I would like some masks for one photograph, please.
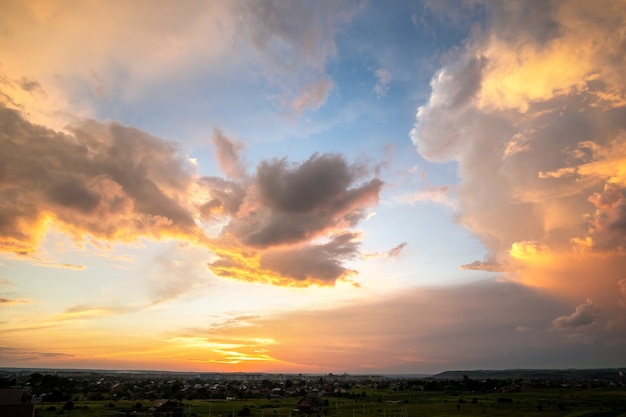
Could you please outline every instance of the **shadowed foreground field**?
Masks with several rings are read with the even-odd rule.
[[[325,408],[308,416],[349,417],[491,416],[531,416],[612,417],[626,417],[626,389],[620,387],[591,389],[568,388],[532,389],[510,393],[472,393],[376,390],[372,389],[359,390],[359,398],[346,398],[324,397]],[[176,410],[160,413],[161,417],[189,416],[216,417],[248,416],[253,417],[294,417],[298,414],[295,410],[300,397],[278,399],[218,400],[184,400],[175,402]],[[152,416],[150,409],[155,401],[77,401],[72,402],[73,408],[64,408],[65,403],[46,403],[37,405],[36,415],[41,417],[64,416],[80,417],[95,416]]]

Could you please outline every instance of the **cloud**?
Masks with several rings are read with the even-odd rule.
[[[25,298],[14,298],[0,297],[0,306],[10,306],[22,304],[28,304],[32,302],[32,300]]]
[[[602,192],[597,192],[590,196],[588,200],[596,207],[596,212],[590,219],[591,236],[596,246],[614,248],[625,248],[626,240],[626,199],[624,189],[618,185],[613,183],[606,183]]]
[[[216,130],[212,138],[216,157],[221,169],[229,178],[238,179],[245,177],[246,173],[244,163],[240,159],[240,153],[243,148],[243,144],[239,143],[234,143],[232,139],[229,139],[224,136],[221,131]]]
[[[498,264],[507,265],[506,278],[576,299],[589,297],[608,302],[626,256],[622,232],[624,183],[623,161],[626,156],[623,133],[626,128],[626,84],[619,74],[624,65],[623,45],[626,40],[622,22],[626,16],[624,8],[609,1],[599,7],[576,1],[550,1],[538,3],[482,2],[463,5],[472,12],[485,11],[485,24],[471,31],[463,47],[449,52],[444,65],[431,80],[432,91],[428,101],[417,109],[415,126],[409,135],[421,156],[433,162],[455,161],[458,165],[456,220],[481,240],[488,250],[487,258]],[[592,283],[592,266],[602,271],[601,281]],[[591,275],[585,276],[572,270],[572,262]],[[601,267],[599,253],[611,260]],[[464,267],[494,267],[474,262]],[[450,3],[437,10],[443,13]]]
[[[389,250],[387,253],[387,256],[392,257],[399,256],[402,251],[404,248],[408,243],[406,242],[402,242],[402,243]]]
[[[363,257],[367,259],[372,258],[390,258],[399,256],[408,244],[407,242],[402,242],[386,252],[380,253],[374,253],[364,254]]]
[[[625,278],[618,280],[618,285],[620,296],[619,305],[625,308],[626,308],[626,278]]]
[[[311,245],[292,249],[278,249],[262,255],[259,265],[263,268],[275,271],[284,277],[291,277],[300,282],[311,281],[316,281],[325,285],[332,284],[339,279],[344,279],[357,272],[348,269],[343,266],[342,261],[357,257],[359,244],[356,240],[357,235],[353,233],[343,233],[330,239],[328,243]]]
[[[506,267],[499,262],[491,260],[485,261],[477,261],[479,260],[466,264],[459,266],[463,270],[480,270],[492,272],[501,272],[506,271]]]
[[[449,368],[466,369],[505,367],[536,367],[539,362],[559,368],[573,362],[586,367],[608,366],[621,358],[624,340],[618,329],[597,334],[598,340],[605,343],[595,347],[596,355],[591,354],[586,344],[571,345],[562,333],[551,331],[552,320],[568,306],[557,298],[520,284],[490,280],[457,286],[424,288],[405,290],[379,301],[360,302],[324,310],[317,309],[293,311],[247,318],[239,326],[235,323],[183,330],[177,333],[182,336],[207,338],[225,343],[237,343],[239,339],[273,341],[262,346],[270,359],[256,365],[256,369],[299,369],[350,369],[354,372],[400,372],[408,366],[418,366],[425,372],[438,372]],[[599,317],[595,321],[604,323],[605,318]]]
[[[289,96],[292,91],[305,91],[314,81],[327,78],[325,66],[336,53],[335,34],[356,12],[358,5],[350,1],[318,3],[314,6],[303,3],[287,3],[269,0],[236,2],[218,0],[207,3],[188,3],[179,7],[142,0],[130,3],[103,5],[89,1],[70,7],[49,1],[39,2],[33,0],[10,5],[0,18],[0,24],[7,31],[0,41],[0,47],[5,53],[0,81],[0,102],[17,109],[27,109],[30,120],[59,130],[75,116],[91,117],[96,114],[95,106],[104,99],[114,103],[137,103],[153,96],[165,80],[195,80],[199,75],[224,80],[236,73],[248,77],[250,68],[264,77],[280,96]]]
[[[246,188],[246,195],[237,205],[238,211],[230,211],[227,223],[218,239],[228,244],[216,243],[218,259],[208,265],[219,276],[237,277],[251,281],[257,280],[296,285],[309,285],[313,283],[324,285],[333,285],[337,279],[345,279],[355,272],[343,267],[343,262],[358,256],[358,234],[349,230],[367,217],[369,208],[376,204],[383,184],[378,178],[366,179],[367,171],[364,166],[348,164],[342,156],[334,154],[314,155],[300,164],[290,164],[286,159],[275,159],[261,162]]]
[[[75,355],[55,352],[48,352],[36,351],[28,349],[4,346],[0,346],[0,358],[6,360],[10,363],[16,363],[21,361],[34,362],[41,360],[58,359],[67,359],[72,357]]]
[[[420,202],[429,202],[439,204],[450,207],[454,207],[455,204],[449,195],[450,190],[448,186],[442,186],[436,187],[431,185],[422,189],[407,195],[402,195],[396,198],[398,201],[410,204],[414,204]]]
[[[290,163],[285,159],[262,161],[253,176],[246,173],[240,154],[241,148],[218,131],[214,136],[217,160],[230,179],[198,176],[193,166],[175,144],[154,137],[137,129],[112,122],[103,123],[87,119],[67,128],[67,133],[59,133],[28,122],[15,110],[0,106],[0,124],[4,146],[0,151],[0,249],[38,259],[44,259],[35,253],[48,230],[53,227],[70,235],[78,242],[91,239],[95,241],[130,242],[142,237],[154,239],[173,238],[204,246],[218,257],[208,265],[219,276],[249,280],[261,279],[266,282],[305,285],[315,282],[329,285],[354,273],[343,266],[343,262],[358,256],[358,235],[350,230],[367,217],[369,208],[376,204],[383,184],[378,178],[368,178],[368,168],[359,164],[349,165],[342,156],[332,154],[314,155],[301,164]],[[81,267],[44,260],[45,265],[79,269]],[[258,267],[264,272],[260,275],[251,272]],[[169,287],[164,293],[178,294]]]
[[[349,22],[356,11],[356,4],[349,2],[322,2],[313,7],[309,4],[301,3],[287,3],[271,0],[245,3],[242,8],[244,17],[249,25],[243,27],[246,34],[253,42],[257,49],[261,51],[267,67],[278,74],[294,76],[299,70],[306,69],[319,72],[323,70],[329,58],[333,57],[337,51],[334,37],[340,25]]]
[[[374,87],[374,90],[378,98],[383,97],[387,92],[389,88],[389,85],[392,80],[391,73],[387,70],[383,68],[379,68],[374,73],[377,79],[377,81]]]
[[[552,324],[555,329],[560,330],[575,329],[580,327],[589,326],[595,322],[600,309],[593,303],[591,299],[587,299],[585,303],[577,306],[574,312],[567,316],[560,316],[553,320]]]
[[[175,300],[184,296],[191,299],[196,298],[203,294],[208,286],[208,277],[206,271],[206,260],[207,256],[205,248],[192,245],[182,242],[175,242],[168,245],[156,255],[147,268],[145,274],[147,278],[149,301],[147,302],[149,306],[154,306]]]
[[[0,199],[3,209],[0,216],[0,246],[2,250],[23,253],[34,252],[51,222],[79,240],[89,235],[97,239],[128,241],[140,236],[159,237],[163,235],[185,234],[191,236],[195,229],[193,217],[184,197],[190,185],[189,168],[175,146],[135,129],[114,123],[104,123],[88,120],[70,128],[71,134],[61,134],[30,123],[22,118],[18,112],[2,107],[0,111],[3,145],[0,155],[3,168],[0,177]]]
[[[297,97],[292,99],[291,105],[294,110],[299,113],[307,109],[315,110],[322,106],[326,101],[328,95],[334,86],[333,81],[327,78],[323,78],[311,84],[303,86]]]
[[[206,221],[219,219],[226,215],[233,215],[237,213],[244,201],[246,194],[246,183],[228,180],[218,177],[203,177],[199,179],[200,188],[207,194],[204,198],[204,202],[198,208],[201,218]],[[210,189],[210,193],[205,191]]]
[[[254,189],[248,194],[248,198],[236,217],[231,220],[225,231],[234,236],[247,245],[260,248],[297,243],[313,239],[335,228],[353,227],[366,216],[365,207],[376,203],[383,184],[379,179],[373,179],[360,184],[354,184],[359,178],[361,167],[348,165],[342,156],[333,154],[316,155],[301,164],[289,164],[285,159],[264,161],[258,166],[254,181]]]

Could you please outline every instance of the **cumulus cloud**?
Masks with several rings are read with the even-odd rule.
[[[317,281],[328,284],[333,283],[340,278],[345,278],[357,272],[347,269],[341,261],[355,258],[358,254],[358,241],[355,240],[357,235],[353,233],[344,233],[330,239],[328,243],[313,245],[292,249],[278,249],[262,255],[260,263],[261,267],[275,271],[286,277],[292,277],[301,282],[312,281]]]
[[[417,110],[415,127],[409,134],[419,153],[432,162],[458,162],[458,221],[476,235],[489,250],[487,256],[497,264],[511,265],[506,277],[568,294],[578,290],[577,297],[610,298],[606,289],[617,281],[624,256],[623,163],[626,153],[623,133],[626,128],[626,84],[620,73],[625,64],[623,50],[626,34],[622,29],[626,11],[621,4],[608,1],[592,5],[576,1],[551,1],[538,3],[506,2],[480,2],[464,5],[469,8],[480,7],[488,16],[484,26],[474,28],[464,46],[448,54],[444,65],[431,80],[432,92],[427,102]],[[572,286],[567,262],[577,257],[597,266],[590,249],[612,257],[611,268],[604,266],[602,281],[588,292],[590,278],[581,277],[581,282]],[[494,267],[473,262],[463,268]]]
[[[190,185],[188,168],[175,146],[135,129],[114,123],[104,123],[88,120],[70,128],[71,134],[61,134],[30,123],[16,111],[2,107],[0,111],[1,136],[3,145],[0,154],[2,165],[0,177],[0,203],[3,209],[0,213],[0,247],[5,251],[28,253],[35,251],[50,222],[78,238],[91,235],[95,238],[117,240],[133,240],[139,235],[157,237],[163,235],[181,233],[191,235],[195,227],[193,218],[184,196]]]
[[[597,192],[590,196],[588,200],[596,207],[596,211],[590,220],[591,234],[596,245],[614,248],[616,247],[623,248],[626,241],[626,199],[624,189],[618,185],[613,183],[606,183],[602,192]]]
[[[333,154],[315,155],[299,165],[280,158],[261,162],[254,175],[247,175],[240,155],[241,147],[218,131],[214,136],[217,159],[228,178],[198,176],[194,167],[175,144],[159,139],[139,130],[112,122],[83,121],[67,128],[67,133],[59,133],[28,122],[16,110],[0,107],[0,137],[3,143],[0,155],[0,250],[42,258],[34,253],[50,227],[58,228],[80,241],[87,239],[116,242],[133,241],[141,237],[156,239],[168,237],[203,245],[218,257],[208,265],[219,276],[284,284],[309,285],[314,282],[330,285],[355,273],[343,266],[343,262],[358,256],[358,235],[350,230],[366,217],[369,209],[376,204],[383,182],[376,178],[367,178],[367,168],[358,164],[350,165],[342,156]],[[167,285],[157,293],[179,294]],[[79,267],[46,261],[47,265],[74,268]],[[189,272],[188,265],[177,268]]]
[[[247,245],[263,247],[295,243],[313,238],[330,229],[344,227],[352,227],[365,217],[367,211],[362,208],[376,202],[383,183],[378,179],[372,179],[361,184],[355,183],[359,178],[360,167],[348,165],[342,156],[333,154],[314,155],[300,165],[290,164],[284,159],[264,161],[258,166],[254,181],[254,194],[250,193],[244,208],[240,209],[240,216],[232,220],[226,229],[227,233],[234,235]]]
[[[218,239],[226,242],[229,249],[218,251],[218,259],[208,265],[219,276],[236,276],[253,281],[257,279],[284,283],[290,280],[296,285],[307,285],[314,283],[331,286],[337,279],[345,279],[355,272],[343,267],[343,261],[358,256],[359,236],[350,230],[367,217],[369,208],[377,203],[383,184],[378,178],[367,179],[363,176],[365,171],[362,166],[348,164],[342,156],[334,154],[314,155],[300,164],[289,163],[286,159],[273,159],[260,163],[255,174],[245,188],[245,195],[238,205],[238,211],[231,211],[227,223]]]
[[[553,320],[552,324],[555,329],[562,330],[573,329],[593,324],[595,321],[599,312],[599,308],[593,303],[591,299],[587,299],[585,303],[578,306],[572,314],[565,316],[560,316]]]

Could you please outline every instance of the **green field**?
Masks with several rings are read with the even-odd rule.
[[[324,397],[328,404],[319,415],[334,417],[407,417],[434,416],[542,416],[601,417],[626,417],[626,389],[622,388],[575,389],[532,389],[511,393],[469,393],[379,390],[366,388],[354,390],[360,396],[354,399],[343,397]],[[184,400],[177,403],[180,411],[169,415],[213,417],[248,416],[255,417],[285,417],[296,416],[294,409],[300,397],[278,399],[220,400]],[[84,417],[91,416],[114,416],[127,414],[131,416],[148,416],[153,414],[149,410],[154,401],[87,401],[75,400],[73,409],[64,409],[64,403],[44,403],[36,406],[36,415],[41,417],[62,416]],[[318,412],[311,415],[317,417]],[[167,416],[167,412],[160,415]]]

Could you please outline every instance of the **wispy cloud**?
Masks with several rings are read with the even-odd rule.
[[[468,264],[464,264],[459,267],[463,270],[480,270],[492,272],[502,272],[507,270],[506,266],[499,262],[493,260],[481,261],[477,260]]]
[[[236,352],[261,340],[269,342],[258,344],[271,359],[261,359],[254,369],[262,369],[273,361],[279,361],[279,369],[337,369],[342,367],[353,369],[383,369],[400,372],[412,363],[420,363],[423,368],[433,372],[456,366],[462,368],[509,366],[532,367],[540,351],[543,359],[549,358],[557,367],[567,362],[562,356],[563,347],[584,353],[586,344],[570,345],[571,340],[562,338],[563,332],[553,332],[553,319],[569,307],[557,298],[520,284],[494,280],[451,287],[437,287],[406,290],[380,301],[369,301],[325,310],[297,311],[249,317],[231,322],[226,326],[212,326],[205,328],[184,329],[177,334],[208,349],[212,343],[239,345],[236,349],[223,349]],[[611,317],[595,315],[595,306],[586,303],[573,314],[557,320],[567,321],[577,325],[593,321],[601,327]],[[605,349],[607,365],[620,357],[624,341],[617,331],[598,333],[592,336],[613,346]],[[455,348],[457,343],[464,345],[462,351]],[[491,341],[487,346],[482,341],[485,337]]]
[[[400,256],[403,250],[408,244],[407,242],[403,242],[385,252],[380,253],[364,254],[363,257],[366,258],[391,258],[395,257]]]
[[[323,78],[313,83],[302,87],[302,88],[298,93],[298,95],[291,100],[291,105],[294,110],[299,113],[308,109],[315,110],[322,106],[326,101],[328,95],[333,88],[333,82],[327,78]]]
[[[4,346],[0,346],[0,358],[1,358],[10,362],[36,362],[41,360],[58,359],[67,359],[73,357],[73,355],[69,354],[53,352],[45,352],[21,348],[17,348]]]
[[[442,186],[436,187],[431,185],[409,194],[400,195],[395,198],[395,200],[406,204],[425,203],[435,203],[454,208],[455,204],[453,200],[450,196],[450,191],[448,186]]]
[[[11,298],[4,296],[0,296],[0,306],[10,306],[22,304],[28,304],[32,302],[32,300],[25,298]]]
[[[377,79],[377,81],[374,87],[374,91],[379,98],[383,97],[387,92],[389,88],[389,84],[391,83],[392,79],[392,75],[388,70],[383,68],[378,68],[374,73]]]

